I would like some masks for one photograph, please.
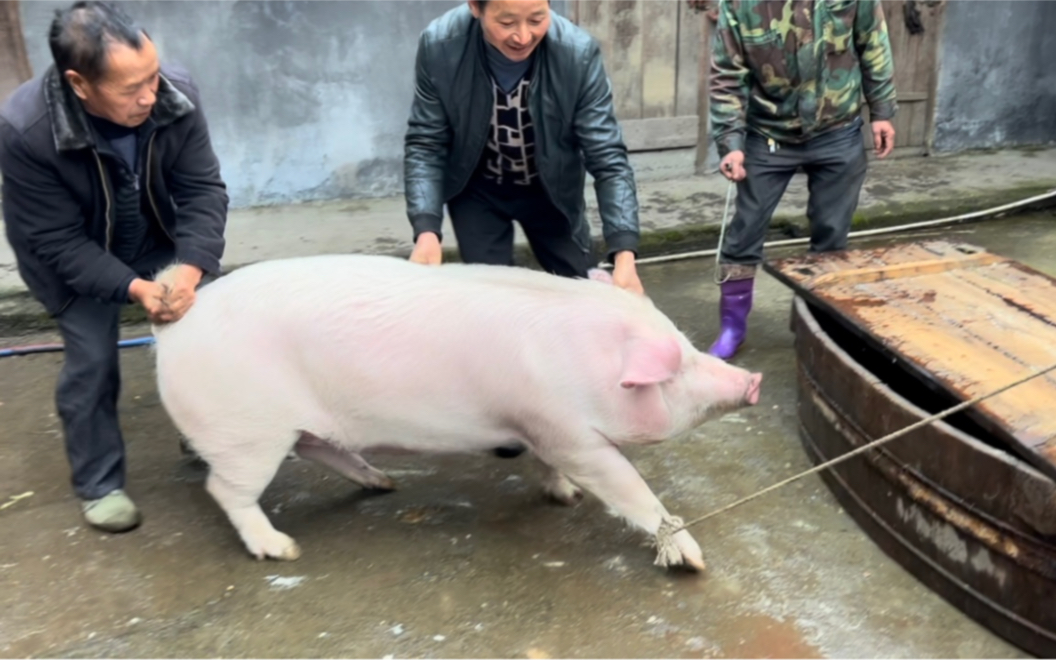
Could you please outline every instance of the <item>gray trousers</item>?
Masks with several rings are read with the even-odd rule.
[[[76,297],[56,318],[63,340],[65,357],[56,388],[56,406],[63,427],[67,456],[72,471],[71,478],[75,494],[82,499],[97,499],[126,484],[125,447],[118,419],[117,406],[121,385],[118,350],[119,326],[122,305],[86,297]],[[174,255],[170,250],[151,253],[132,268],[146,279],[172,261]]]
[[[763,246],[772,216],[793,175],[801,166],[807,175],[809,196],[807,215],[810,225],[810,252],[822,252],[845,249],[852,218],[857,207],[860,193],[867,172],[867,158],[861,135],[861,120],[856,120],[852,124],[818,136],[803,144],[779,144],[771,154],[766,139],[749,131],[745,145],[746,178],[738,183],[735,214],[727,230],[720,258],[722,264],[754,266],[763,261]],[[739,268],[725,268],[736,280]]]

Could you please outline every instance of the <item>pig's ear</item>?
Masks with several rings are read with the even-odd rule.
[[[682,359],[682,350],[676,339],[670,337],[662,339],[632,339],[628,342],[624,355],[624,363],[619,385],[624,388],[656,384],[669,380],[679,371]]]

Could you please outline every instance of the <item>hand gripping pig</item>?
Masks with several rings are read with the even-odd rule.
[[[321,464],[368,488],[393,489],[393,482],[359,454],[372,448],[424,452],[475,452],[520,443],[551,470],[544,488],[557,499],[571,504],[586,488],[618,514],[660,542],[657,563],[704,569],[702,551],[686,529],[673,534],[677,524],[618,447],[622,445],[656,443],[692,430],[717,413],[758,402],[761,377],[700,352],[647,298],[618,289],[595,272],[590,279],[568,279],[522,268],[456,264],[425,266],[388,256],[328,255],[270,261],[244,267],[199,290],[196,305],[177,323],[154,327],[159,396],[174,424],[211,468],[205,487],[227,515],[252,556],[296,560],[301,550],[292,538],[274,528],[257,501],[291,449],[305,459]],[[157,277],[164,284],[170,268]]]

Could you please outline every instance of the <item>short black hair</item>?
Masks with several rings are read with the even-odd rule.
[[[482,12],[485,10],[488,0],[474,0],[478,6],[478,9]],[[552,4],[551,0],[548,0],[548,5]]]
[[[66,9],[56,10],[49,32],[49,44],[56,67],[61,74],[68,70],[76,71],[90,82],[95,82],[103,78],[106,72],[106,56],[108,47],[115,42],[140,50],[146,32],[140,28],[130,16],[114,4],[93,0],[79,0]]]

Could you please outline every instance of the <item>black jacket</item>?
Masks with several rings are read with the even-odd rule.
[[[130,280],[131,268],[109,252],[116,212],[113,183],[99,156],[94,133],[79,99],[52,65],[44,74],[20,86],[0,109],[0,173],[3,177],[2,207],[7,237],[14,251],[22,279],[51,315],[59,313],[77,294],[112,302],[128,302],[121,284]],[[148,221],[156,222],[175,245],[175,259],[216,275],[223,252],[228,197],[202,112],[196,86],[185,71],[163,66],[156,101],[145,135],[143,178],[149,202]]]
[[[637,250],[639,235],[638,208],[635,182],[613,106],[611,89],[598,43],[589,34],[558,14],[553,14],[549,31],[536,50],[533,76],[529,88],[529,105],[535,132],[535,158],[542,184],[556,207],[566,216],[577,242],[586,249],[590,242],[590,228],[585,215],[584,187],[586,170],[593,175],[609,257],[619,250]],[[440,234],[443,205],[462,191],[479,163],[488,135],[493,107],[493,85],[487,72],[481,27],[465,3],[434,20],[419,37],[415,74],[415,94],[405,139],[405,191],[408,215],[416,236],[424,230]]]

